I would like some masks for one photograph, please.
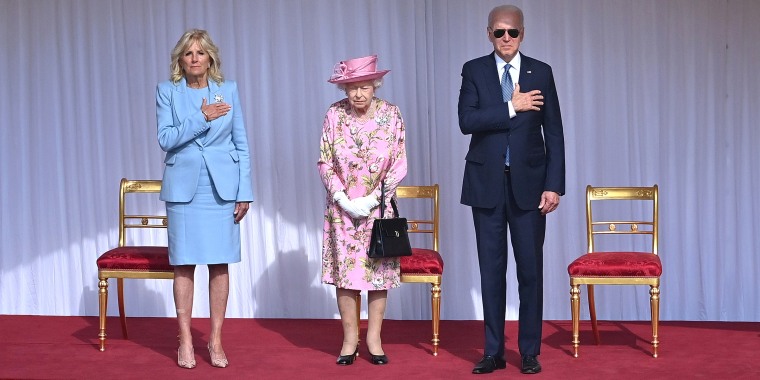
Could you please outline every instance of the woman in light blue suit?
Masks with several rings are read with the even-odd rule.
[[[178,366],[185,368],[194,368],[196,364],[192,345],[191,326],[195,265],[208,264],[211,331],[208,346],[211,364],[216,367],[227,367],[228,361],[221,346],[221,330],[225,315],[229,290],[228,264],[241,261],[241,255],[239,223],[245,215],[253,198],[251,182],[249,148],[236,83],[232,81],[224,81],[218,51],[206,31],[193,29],[186,32],[179,40],[171,54],[171,80],[158,84],[156,93],[158,138],[161,149],[166,152],[164,172],[160,199],[166,202],[168,221],[168,239],[170,263],[175,267],[174,296],[179,327]]]

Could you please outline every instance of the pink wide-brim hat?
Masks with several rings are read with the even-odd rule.
[[[329,83],[338,84],[372,80],[381,78],[391,70],[377,70],[377,55],[371,55],[369,56],[342,61],[336,64],[332,75],[328,81]]]

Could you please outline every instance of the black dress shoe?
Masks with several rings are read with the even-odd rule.
[[[497,369],[502,369],[506,368],[506,361],[502,358],[490,355],[484,355],[482,359],[475,366],[472,371],[473,374],[482,374],[491,373]]]
[[[340,355],[337,359],[336,364],[345,366],[346,365],[352,365],[355,359],[358,355],[358,346],[357,348],[353,354],[347,355]]]
[[[526,374],[536,374],[541,372],[542,368],[535,355],[527,355],[522,357],[521,364],[521,373]]]
[[[371,359],[371,363],[377,365],[383,365],[388,364],[389,360],[388,358],[385,354],[381,355],[375,355],[371,353],[370,352]]]

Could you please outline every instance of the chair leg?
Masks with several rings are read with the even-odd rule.
[[[595,308],[594,285],[587,285],[588,297],[590,317],[591,323],[596,345],[600,345],[601,344]]]
[[[98,287],[99,299],[99,334],[98,334],[100,346],[99,348],[101,352],[105,351],[106,335],[106,319],[107,311],[108,289],[108,279],[104,277],[99,277]]]
[[[439,277],[436,282],[432,284],[431,291],[431,299],[432,321],[432,331],[433,335],[432,342],[432,351],[434,356],[438,356],[438,350],[440,342],[439,336],[440,320],[441,287],[440,286],[441,281]]]
[[[652,341],[653,355],[654,359],[658,357],[658,351],[659,341],[658,336],[659,314],[659,295],[660,291],[658,286],[651,286],[650,293],[651,319],[653,340]]]
[[[117,278],[117,284],[118,302],[119,312],[122,330],[123,335],[124,339],[128,339],[128,334],[127,330],[126,317],[124,303],[124,294],[123,296],[124,283],[123,278]]]
[[[356,303],[356,310],[357,332],[357,344],[361,341],[360,338],[360,325],[361,317],[360,319],[361,309],[361,292],[357,292],[356,297],[355,295]]]
[[[571,296],[571,305],[572,327],[572,334],[573,356],[578,357],[579,342],[580,306],[580,290],[579,285],[571,284],[571,288],[570,292]]]

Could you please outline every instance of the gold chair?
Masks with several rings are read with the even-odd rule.
[[[441,322],[441,282],[443,278],[443,259],[438,251],[439,214],[438,205],[438,184],[430,186],[400,186],[396,188],[396,197],[400,199],[406,198],[419,199],[427,199],[430,204],[430,219],[408,220],[410,234],[421,234],[430,235],[432,239],[429,248],[412,248],[412,255],[401,257],[401,282],[430,284],[430,306],[432,315],[431,321],[433,325],[433,337],[431,341],[433,345],[433,356],[438,356],[438,346],[441,341],[439,337],[439,330]]]
[[[430,235],[432,239],[430,248],[412,248],[413,256],[405,256],[400,259],[401,283],[428,283],[431,287],[432,354],[437,357],[440,341],[439,337],[440,317],[441,287],[444,263],[439,251],[439,184],[429,186],[399,186],[396,190],[397,198],[425,199],[429,200],[431,213],[430,219],[408,219],[409,234],[421,234]]]
[[[590,317],[596,344],[600,344],[594,301],[594,285],[649,285],[651,316],[653,358],[658,356],[659,337],[658,339],[660,280],[662,266],[658,252],[658,185],[650,187],[598,187],[586,186],[586,223],[588,252],[575,260],[568,266],[571,287],[572,341],[574,358],[578,356],[579,343],[580,295],[580,285],[587,285]],[[631,235],[651,235],[651,244],[647,251],[616,250],[612,251],[597,251],[602,242],[595,245],[595,239],[605,235],[615,237],[618,242],[622,240],[628,242]],[[630,201],[625,209],[616,203],[617,208],[605,208],[603,218],[593,218],[592,207],[601,214],[600,201]],[[632,220],[635,207],[642,203],[651,208],[651,215]],[[628,210],[623,218],[607,216],[616,211],[618,215],[626,212],[620,210]],[[629,239],[620,239],[627,235]],[[604,202],[608,205],[613,202]]]
[[[169,263],[168,254],[168,248],[164,246],[135,246],[127,244],[126,233],[128,229],[145,229],[160,228],[167,229],[167,217],[160,215],[131,215],[126,213],[126,199],[128,194],[141,193],[159,193],[161,189],[161,180],[129,180],[122,178],[120,187],[119,204],[119,242],[117,247],[102,254],[97,260],[99,284],[99,331],[100,351],[105,351],[106,335],[106,324],[108,293],[108,278],[117,278],[118,304],[123,337],[128,339],[123,292],[124,278],[145,279],[173,279],[174,275],[173,268]]]
[[[423,234],[431,236],[430,248],[412,248],[412,256],[400,257],[400,281],[406,283],[427,283],[431,285],[432,337],[432,352],[434,356],[438,356],[439,338],[441,285],[443,268],[444,264],[441,256],[438,251],[439,243],[439,184],[428,186],[398,186],[396,190],[396,197],[400,199],[406,198],[415,199],[428,199],[430,210],[429,215],[430,219],[408,220],[408,234]],[[357,317],[360,313],[361,305],[361,294],[357,295]],[[406,217],[407,213],[401,212],[402,216]]]

